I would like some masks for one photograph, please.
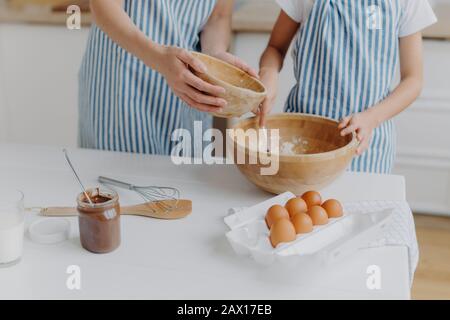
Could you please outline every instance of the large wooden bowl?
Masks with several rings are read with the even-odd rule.
[[[280,146],[279,158],[279,172],[274,175],[261,175],[261,168],[269,166],[262,165],[258,158],[257,164],[249,164],[250,156],[256,157],[260,154],[257,148],[249,147],[247,141],[243,146],[230,130],[228,134],[232,138],[228,140],[234,151],[235,163],[237,162],[236,151],[245,153],[246,164],[237,164],[240,171],[253,183],[262,189],[272,193],[278,194],[288,191],[300,195],[309,190],[320,190],[330,184],[346,170],[355,154],[358,143],[354,134],[342,138],[338,129],[338,122],[327,118],[317,116],[300,114],[280,114],[267,117],[267,129],[280,129],[280,145],[297,141],[302,141],[291,150],[295,151],[291,154],[284,154]],[[244,129],[257,128],[257,119],[253,118],[242,121],[231,129]],[[277,154],[276,150],[272,150],[272,154]]]
[[[196,73],[196,75],[208,83],[225,88],[226,93],[220,97],[226,100],[228,104],[221,113],[213,113],[216,117],[226,118],[239,117],[257,108],[262,102],[266,96],[266,90],[264,86],[260,81],[241,70],[223,61],[207,55],[195,52],[191,52],[194,56],[202,61],[206,66],[208,70],[206,74]]]

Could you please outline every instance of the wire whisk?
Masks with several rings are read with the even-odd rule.
[[[177,208],[178,203],[180,198],[180,192],[178,189],[170,187],[148,186],[138,186],[117,180],[101,176],[98,179],[99,182],[105,184],[113,185],[118,187],[136,192],[147,203],[153,204],[165,212],[169,212]]]

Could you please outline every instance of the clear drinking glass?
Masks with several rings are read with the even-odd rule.
[[[24,196],[22,192],[17,190],[0,188],[0,267],[7,267],[15,264],[19,262],[21,258],[23,250],[24,226]]]

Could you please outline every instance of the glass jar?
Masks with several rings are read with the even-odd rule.
[[[87,250],[94,253],[108,253],[113,251],[119,247],[121,242],[120,223],[120,211],[119,198],[116,192],[103,190],[97,188],[86,190],[92,202],[92,205],[82,192],[77,198],[79,217],[79,226],[81,245]]]
[[[1,198],[0,199],[0,267],[6,267],[14,265],[20,261],[23,250],[24,226],[24,196],[22,192],[10,189],[0,189]]]

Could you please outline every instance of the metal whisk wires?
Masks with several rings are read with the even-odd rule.
[[[180,198],[180,192],[178,189],[170,187],[150,186],[138,186],[117,180],[101,176],[97,179],[101,183],[107,184],[130,190],[135,192],[142,197],[145,202],[152,204],[156,206],[160,209],[166,212],[169,212],[177,208],[178,202]]]

